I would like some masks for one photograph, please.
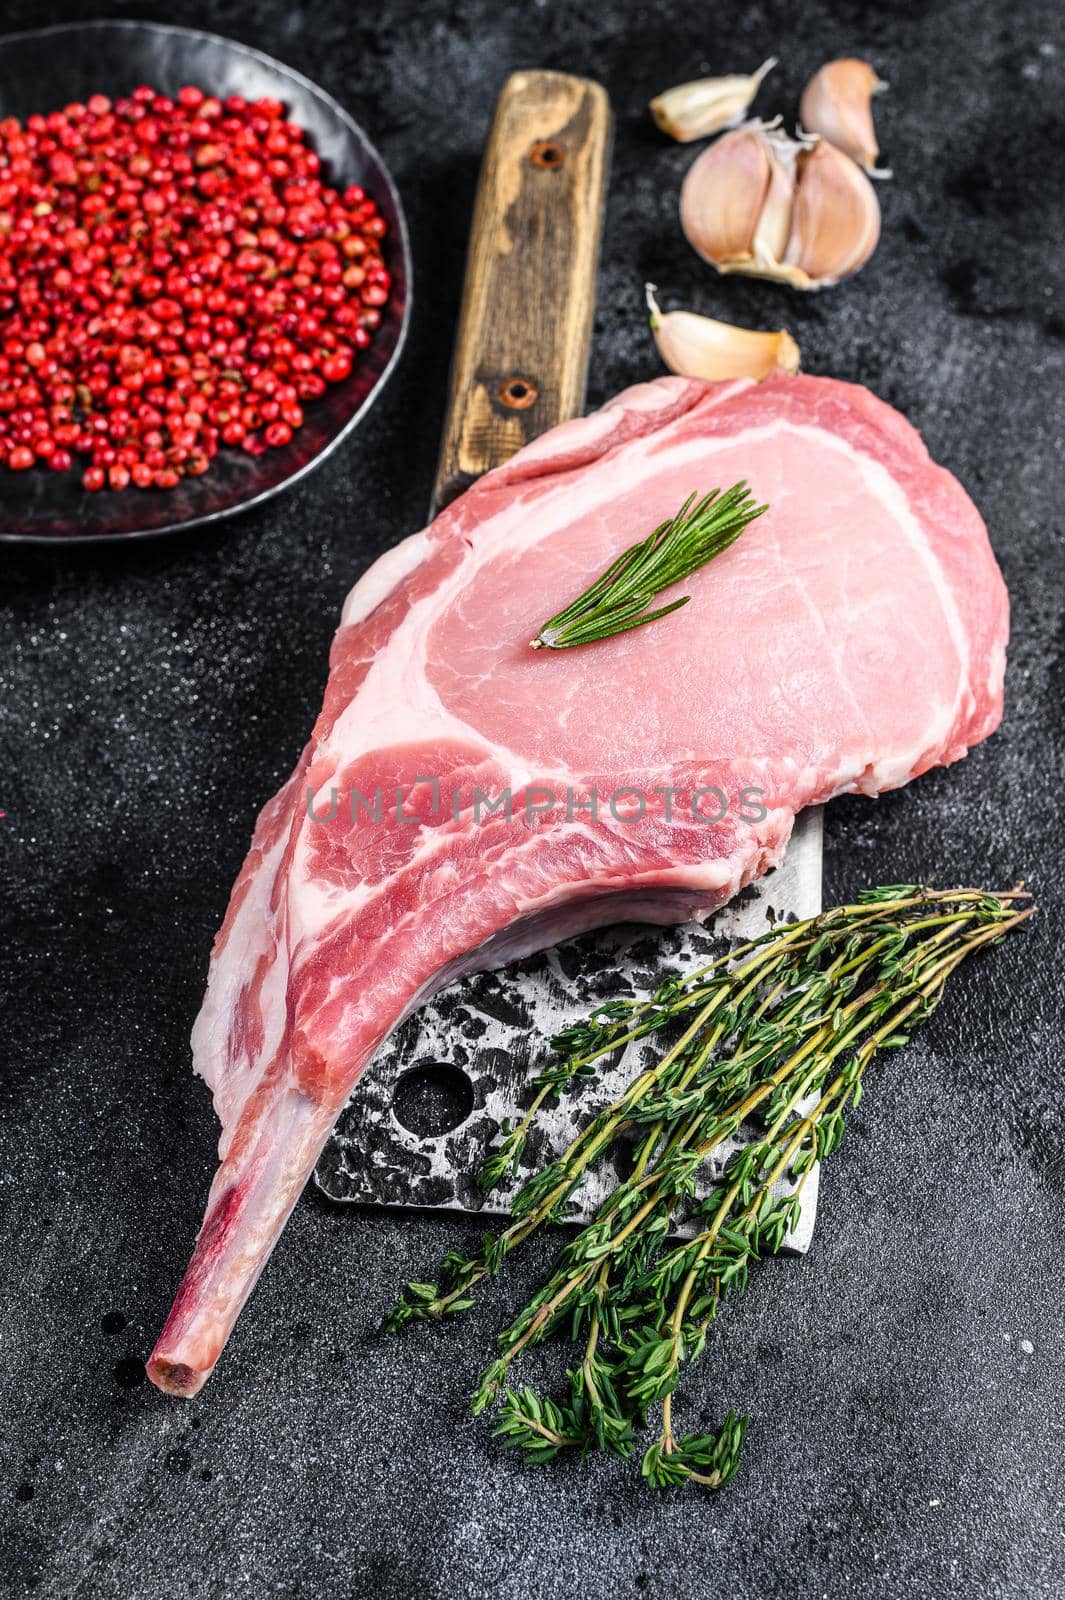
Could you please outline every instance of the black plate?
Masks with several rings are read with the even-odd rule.
[[[366,412],[396,362],[405,337],[410,307],[410,249],[400,200],[384,164],[365,134],[337,102],[305,77],[265,55],[233,41],[190,29],[134,22],[106,21],[52,28],[0,38],[0,117],[50,111],[99,91],[118,98],[143,82],[170,95],[187,82],[220,96],[275,97],[283,101],[289,117],[307,131],[334,185],[362,184],[376,202],[389,227],[384,254],[394,285],[372,345],[361,357],[352,376],[306,407],[306,420],[289,445],[254,458],[238,450],[222,449],[202,477],[185,479],[172,491],[138,490],[86,492],[76,465],[69,473],[53,473],[40,466],[17,475],[0,466],[0,539],[40,542],[75,540],[85,542],[159,534],[208,522],[265,499],[302,477],[330,453]]]

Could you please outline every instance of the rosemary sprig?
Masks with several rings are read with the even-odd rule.
[[[448,1288],[412,1283],[384,1327],[457,1314],[474,1304],[469,1291],[543,1224],[565,1220],[567,1202],[589,1167],[606,1156],[620,1137],[637,1137],[634,1168],[558,1255],[546,1281],[506,1330],[471,1402],[475,1414],[501,1400],[496,1437],[538,1462],[567,1449],[601,1449],[628,1458],[651,1408],[661,1408],[657,1436],[643,1454],[642,1474],[650,1484],[722,1487],[737,1471],[746,1422],[729,1412],[716,1435],[677,1435],[673,1422],[673,1395],[684,1367],[704,1349],[711,1325],[730,1293],[743,1293],[753,1264],[780,1249],[798,1221],[802,1191],[812,1169],[837,1150],[847,1114],[860,1103],[866,1069],[878,1052],[901,1047],[941,998],[947,979],[966,957],[1002,938],[1033,913],[1020,889],[1000,895],[899,885],[861,895],[857,902],[773,931],[685,977],[668,976],[649,999],[613,1001],[553,1040],[562,1065],[541,1076],[529,1111],[504,1140],[505,1171],[517,1162],[536,1107],[604,1055],[657,1032],[667,1046],[554,1162],[529,1177],[513,1203],[511,1223],[473,1258],[448,1257]],[[512,1384],[513,1366],[524,1354],[554,1333],[564,1333],[579,1346],[567,1397],[556,1401]],[[695,1236],[669,1242],[680,1219],[695,1219]],[[747,1140],[727,1158],[721,1155],[739,1133]]]
[[[614,561],[604,574],[573,602],[541,626],[530,647],[560,649],[587,644],[652,622],[687,604],[691,596],[683,596],[653,611],[646,610],[654,597],[691,574],[733,544],[748,525],[768,509],[768,505],[756,505],[745,481],[725,491],[714,490],[699,499],[693,492],[679,511],[644,539],[633,544]]]

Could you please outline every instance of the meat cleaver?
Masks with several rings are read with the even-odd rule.
[[[474,1180],[481,1163],[498,1138],[502,1121],[525,1105],[531,1078],[547,1063],[549,1037],[605,999],[649,992],[665,968],[692,970],[736,940],[751,938],[775,924],[821,910],[821,812],[800,814],[783,864],[706,924],[667,929],[625,926],[590,934],[495,972],[478,973],[439,992],[386,1041],[361,1079],[315,1169],[315,1184],[333,1200],[400,1208],[435,1208],[504,1215],[518,1181],[483,1195]],[[589,80],[553,72],[524,70],[509,77],[497,104],[479,180],[433,511],[541,433],[583,411],[611,136],[611,112],[604,88]],[[636,1068],[630,1051],[542,1111],[526,1156],[545,1161],[565,1148],[592,1114],[615,1098]],[[618,1176],[605,1168],[590,1173],[574,1197],[574,1220],[590,1219]],[[802,1190],[802,1215],[788,1245],[802,1252],[810,1242],[816,1206],[815,1172]]]

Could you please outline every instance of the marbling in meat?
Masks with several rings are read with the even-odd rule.
[[[196,1067],[211,1086],[222,1127],[220,1163],[192,1260],[148,1368],[155,1384],[192,1395],[209,1375],[350,1091],[388,1031],[445,981],[598,924],[631,918],[663,923],[712,912],[780,858],[799,808],[851,790],[873,795],[962,756],[1000,722],[1008,601],[980,516],[954,477],[932,463],[912,426],[862,388],[812,376],[714,384],[671,378],[630,389],[595,414],[555,429],[479,482],[429,526],[384,556],[350,592],[334,644],[324,707],[293,777],[263,811],[213,952],[208,991],[193,1037]],[[581,591],[624,548],[676,511],[686,496],[745,479],[771,508],[734,546],[686,581],[692,603],[661,622],[579,650],[530,650],[538,625]],[[725,816],[717,801],[692,803],[697,790],[728,797]],[[753,808],[737,798],[751,788],[761,793]]]

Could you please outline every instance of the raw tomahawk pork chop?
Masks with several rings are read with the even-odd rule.
[[[798,809],[850,790],[873,795],[962,756],[1000,722],[1008,601],[980,516],[953,476],[931,463],[919,436],[901,416],[861,388],[811,376],[714,384],[671,378],[629,389],[597,413],[556,428],[479,482],[429,526],[381,558],[350,592],[334,644],[324,706],[293,777],[263,811],[213,952],[208,991],[193,1037],[196,1067],[211,1087],[222,1127],[220,1164],[191,1262],[147,1370],[160,1388],[191,1396],[207,1378],[353,1086],[387,1033],[443,983],[612,920],[675,921],[712,912],[780,859]],[[531,651],[538,625],[586,587],[620,551],[674,513],[687,496],[746,479],[771,509],[730,548],[684,583],[692,602],[666,619],[583,649]]]

